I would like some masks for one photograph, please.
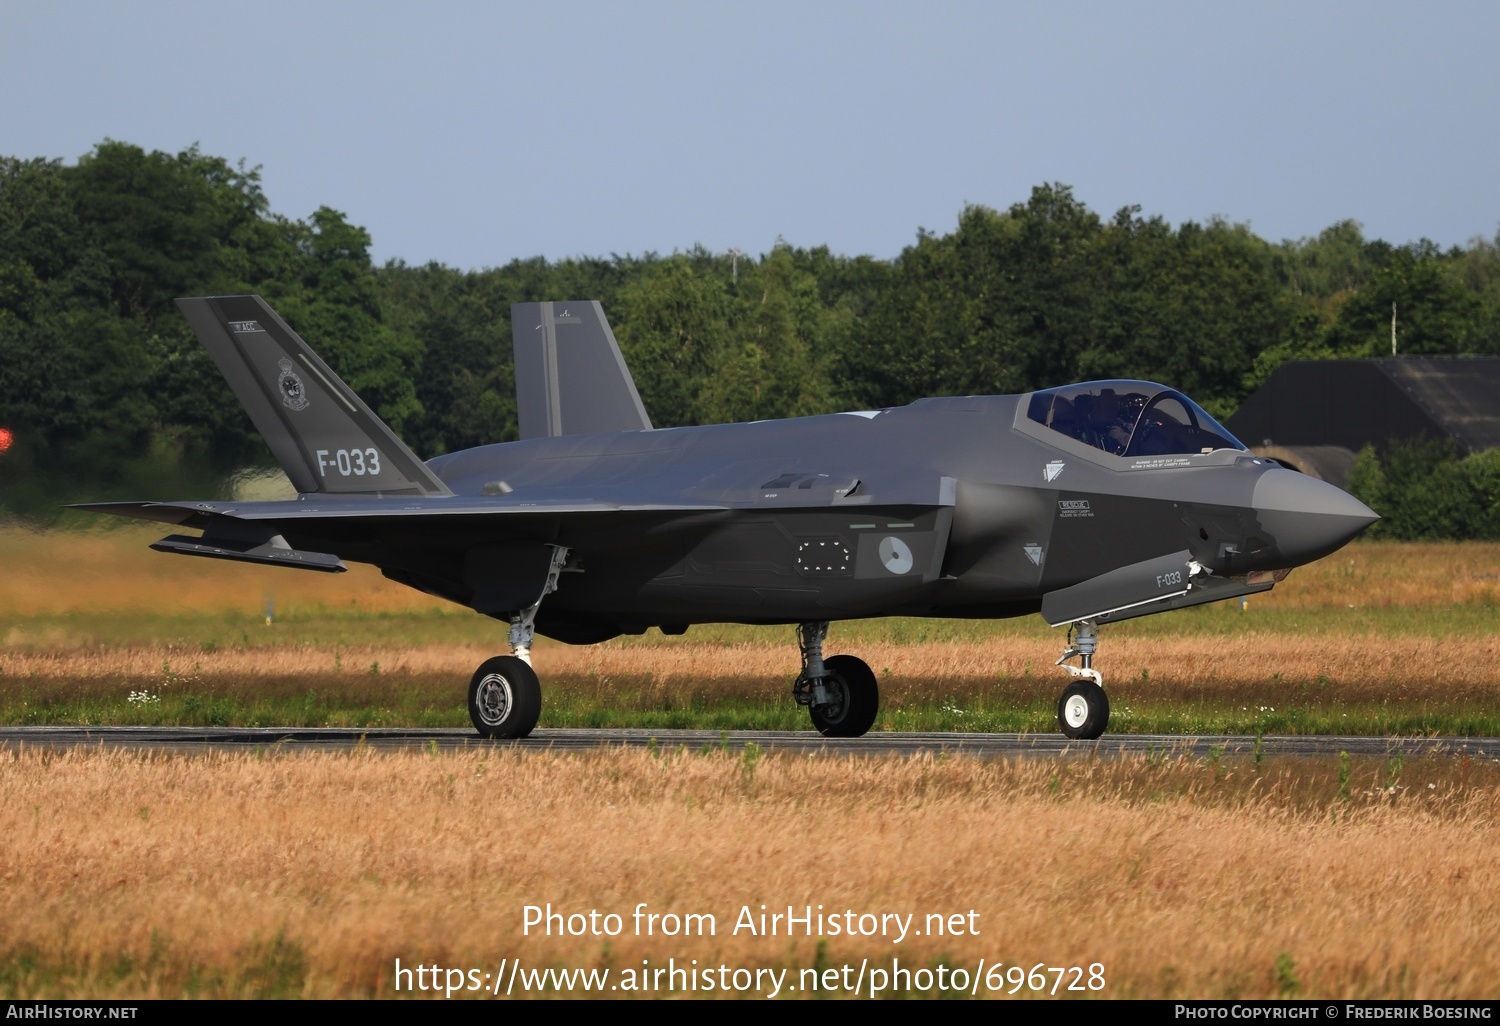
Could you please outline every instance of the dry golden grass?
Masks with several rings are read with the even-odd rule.
[[[1201,638],[1109,636],[1096,663],[1121,695],[1139,691],[1165,698],[1185,694],[1233,694],[1246,687],[1264,688],[1273,677],[1290,685],[1321,679],[1348,700],[1427,696],[1452,700],[1493,690],[1500,661],[1500,637],[1489,635],[1465,640],[1462,659],[1456,659],[1451,642],[1440,638],[1373,635],[1330,643],[1327,639],[1291,636],[1269,646],[1263,637],[1228,637],[1206,645]],[[387,647],[322,645],[292,648],[215,650],[162,646],[115,650],[11,651],[0,656],[5,681],[50,694],[65,681],[92,691],[100,683],[160,685],[187,677],[202,694],[240,686],[254,687],[273,678],[351,685],[371,684],[369,667],[378,663],[379,676],[463,680],[500,646]],[[573,647],[542,641],[537,645],[536,666],[551,681],[607,687],[623,683],[652,688],[702,688],[706,693],[747,694],[770,688],[781,694],[796,666],[792,644],[688,645],[605,644]],[[891,698],[908,688],[927,694],[962,695],[1037,678],[1053,690],[1061,674],[1052,665],[1060,652],[1061,633],[974,643],[862,643],[851,647],[875,669]]]
[[[1271,592],[1250,599],[1258,606],[1287,609],[1428,607],[1454,605],[1500,605],[1500,542],[1434,542],[1358,541],[1321,560],[1297,569]]]
[[[60,754],[1,751],[0,780],[0,989],[7,997],[350,996],[392,994],[394,961],[493,971],[505,957],[537,968],[680,963],[806,969],[820,959],[815,940],[728,935],[740,907],[822,905],[829,911],[978,913],[978,937],[829,938],[823,963],[906,964],[1105,965],[1108,996],[1192,997],[1305,995],[1319,997],[1494,997],[1500,965],[1493,924],[1500,919],[1500,779],[1494,763],[1463,763],[1456,781],[1446,762],[1354,763],[1341,789],[1338,760],[1222,763],[1173,759],[950,761],[669,754],[610,752],[579,756],[503,753],[172,756],[76,751]],[[558,910],[628,913],[641,901],[657,912],[713,912],[718,936],[676,939],[521,936],[523,905],[550,903]]]

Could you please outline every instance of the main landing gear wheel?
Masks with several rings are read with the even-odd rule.
[[[569,558],[569,547],[551,544],[551,555],[546,577],[540,594],[533,605],[510,613],[508,637],[513,655],[494,657],[482,663],[471,679],[468,692],[468,703],[471,720],[482,737],[498,739],[514,739],[528,737],[539,719],[542,702],[539,680],[531,665],[530,653],[534,637],[535,618],[544,598],[557,589],[560,576]]]
[[[536,725],[541,711],[541,690],[538,677],[530,666],[518,656],[496,656],[482,663],[471,679],[468,692],[468,704],[472,722],[483,737],[499,739],[514,739],[527,737]]]
[[[1108,697],[1103,688],[1093,680],[1081,679],[1073,682],[1064,689],[1058,704],[1058,719],[1062,733],[1070,739],[1093,740],[1098,738],[1105,732],[1110,712]]]
[[[830,699],[826,704],[809,706],[809,712],[815,728],[825,737],[850,738],[863,736],[874,724],[878,711],[879,697],[876,677],[864,661],[852,655],[836,655],[824,660],[825,676],[822,681]]]

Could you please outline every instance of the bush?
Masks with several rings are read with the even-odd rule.
[[[1418,441],[1392,444],[1382,459],[1368,446],[1358,454],[1349,490],[1384,518],[1370,529],[1371,536],[1413,540],[1500,540],[1500,448],[1460,458],[1450,442]]]

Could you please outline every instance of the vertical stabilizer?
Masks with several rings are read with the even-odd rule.
[[[519,430],[522,439],[605,432],[649,430],[652,426],[599,301],[575,301],[516,304],[511,306]]]
[[[453,494],[258,295],[178,299],[178,305],[298,492],[328,494],[442,496]]]

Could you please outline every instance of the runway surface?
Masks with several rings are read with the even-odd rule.
[[[0,747],[63,749],[78,747],[169,751],[183,753],[218,751],[349,751],[361,746],[378,750],[425,749],[455,750],[508,749],[537,752],[657,747],[665,749],[742,748],[752,742],[767,751],[853,756],[908,756],[943,753],[983,758],[1010,756],[1109,756],[1133,753],[1206,756],[1221,748],[1224,755],[1252,755],[1258,742],[1251,736],[1108,735],[1096,742],[1071,741],[1057,734],[873,733],[858,739],[827,739],[811,731],[739,731],[541,728],[521,741],[486,741],[469,728],[273,728],[0,726]],[[1261,739],[1263,755],[1424,755],[1500,759],[1500,738],[1403,738],[1336,736],[1267,736]]]

